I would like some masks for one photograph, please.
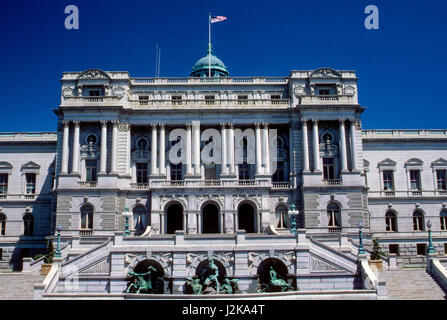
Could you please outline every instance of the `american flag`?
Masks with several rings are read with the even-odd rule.
[[[221,22],[222,21],[227,20],[227,17],[223,16],[212,16],[211,19],[211,23]]]

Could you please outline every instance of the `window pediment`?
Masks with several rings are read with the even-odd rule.
[[[388,158],[385,159],[378,163],[378,167],[381,168],[393,168],[395,167],[397,163],[394,161]]]
[[[419,159],[415,158],[413,158],[409,159],[409,160],[405,162],[405,166],[421,166],[423,165],[423,161]]]
[[[27,162],[26,164],[22,165],[22,169],[40,169],[40,165],[39,165],[36,163],[32,161]]]
[[[337,71],[333,69],[329,68],[320,68],[318,69],[317,69],[310,74],[310,78],[341,78],[341,74]]]
[[[109,80],[111,79],[109,75],[105,72],[101,70],[97,69],[89,69],[83,72],[78,76],[78,80],[88,79],[87,80],[93,79],[98,80],[96,79],[105,80]]]
[[[13,167],[10,163],[5,161],[1,161],[0,164],[0,172],[7,172],[11,171]]]
[[[444,158],[440,158],[432,162],[431,166],[434,167],[447,167],[447,160],[443,159]]]

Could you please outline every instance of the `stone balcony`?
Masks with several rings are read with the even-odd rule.
[[[286,109],[290,107],[289,99],[215,99],[187,99],[169,100],[165,99],[163,100],[130,100],[129,102],[133,108],[140,109],[199,109],[219,107],[220,109],[225,108],[232,109],[236,108],[241,110],[245,108],[250,109],[256,108],[261,109],[265,108]]]
[[[241,187],[247,188],[266,187],[270,187],[273,189],[286,190],[290,189],[290,182],[274,182],[270,184],[265,184],[264,181],[258,180],[188,180],[153,180],[148,183],[130,183],[130,188],[133,190],[145,190],[159,188],[204,188],[202,187],[210,188],[217,187],[215,188],[228,187],[234,188]]]
[[[302,105],[334,105],[341,104],[339,105],[351,104],[355,104],[356,102],[353,95],[302,95],[299,100],[299,104]]]
[[[61,106],[70,106],[74,107],[81,106],[92,106],[96,105],[109,106],[113,106],[120,105],[124,106],[127,102],[123,97],[113,96],[62,96]]]

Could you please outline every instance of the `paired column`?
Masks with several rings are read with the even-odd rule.
[[[74,121],[74,130],[73,147],[72,168],[72,173],[80,174],[79,173],[79,165],[80,147],[80,143],[79,139],[80,133],[80,122],[78,121]]]
[[[192,124],[192,132],[193,152],[193,157],[194,171],[194,175],[199,176],[200,176],[200,122],[198,121],[193,121]]]
[[[68,173],[68,165],[69,147],[68,143],[69,139],[69,123],[68,121],[64,121],[62,122],[63,126],[63,139],[62,152],[62,156],[61,173]]]
[[[340,154],[341,166],[342,172],[347,170],[347,161],[346,142],[345,127],[343,119],[339,119],[339,132],[340,150]]]
[[[351,120],[351,125],[350,129],[351,137],[351,141],[352,159],[352,169],[353,171],[357,170],[357,163],[356,158],[357,160],[356,153],[356,144],[355,129],[356,131],[355,124],[355,120]]]
[[[165,175],[166,173],[165,153],[165,129],[164,124],[161,124],[160,127],[160,139],[159,144],[160,142],[159,159],[159,171],[160,175]]]
[[[302,122],[302,135],[303,155],[303,171],[309,171],[309,158],[308,139],[307,120],[303,119]]]
[[[101,145],[100,164],[100,173],[106,174],[107,158],[107,121],[101,121]]]
[[[192,171],[191,152],[191,124],[187,124],[186,127],[187,127],[186,134],[186,174],[188,175],[192,175]]]
[[[157,126],[156,124],[152,124],[152,132],[151,151],[151,174],[152,176],[157,175]]]
[[[314,172],[322,171],[321,170],[320,158],[319,151],[319,141],[318,124],[318,120],[314,119],[313,122],[313,147],[314,167]]]
[[[256,123],[255,125],[256,145],[256,175],[260,175],[263,173],[262,170],[262,156],[261,137],[261,132],[260,123]]]
[[[270,175],[270,162],[269,143],[268,124],[264,124],[263,135],[263,141],[264,157],[263,156],[264,173],[266,175]]]
[[[111,161],[111,171],[112,173],[116,173],[117,171],[117,146],[118,128],[119,122],[117,121],[112,121],[113,128],[112,131],[112,142]]]
[[[229,154],[229,158],[230,174],[235,174],[235,168],[234,145],[234,128],[233,124],[229,124],[229,133],[228,140]]]
[[[228,174],[227,159],[227,143],[226,134],[227,134],[226,130],[225,123],[221,123],[221,173],[224,174]]]

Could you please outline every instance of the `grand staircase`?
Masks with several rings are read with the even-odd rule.
[[[426,272],[425,268],[404,268],[394,271],[382,271],[379,275],[380,280],[386,281],[386,286],[388,299],[393,300],[447,300],[446,292],[440,287],[436,281],[430,274]]]
[[[8,273],[0,273],[0,300],[29,300],[33,299],[34,290],[32,285],[40,283],[44,280],[45,276],[38,274],[29,274],[17,272],[12,272]]]

